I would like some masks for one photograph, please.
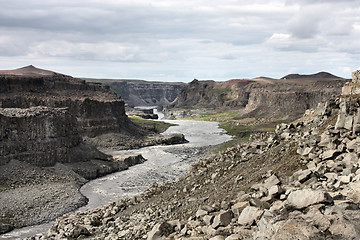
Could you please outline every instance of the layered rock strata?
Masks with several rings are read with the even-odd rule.
[[[349,95],[360,94],[360,70],[358,70],[352,73],[352,82],[345,84],[342,91],[343,95]]]
[[[224,82],[204,81],[195,80],[188,84],[179,94],[175,101],[166,108],[165,116],[169,118],[172,116],[180,117],[190,115],[202,108],[206,109],[237,110],[245,117],[263,117],[275,119],[286,119],[293,120],[300,117],[306,110],[317,106],[319,102],[328,100],[331,96],[341,94],[341,87],[348,81],[324,72],[312,75],[290,75],[281,79],[274,79],[261,77],[253,79],[235,79]]]
[[[186,83],[168,82],[153,82],[138,80],[109,80],[103,81],[95,79],[90,80],[93,81],[98,81],[110,86],[111,89],[120,96],[121,96],[128,105],[132,107],[137,106],[163,106],[167,105],[173,101],[177,96],[180,91],[185,87]],[[90,79],[87,79],[88,82]]]
[[[91,159],[99,159],[108,160],[110,157],[100,152],[95,148],[83,143],[78,131],[78,125],[75,117],[70,114],[66,108],[32,107],[30,108],[0,108],[0,165],[7,164],[10,160],[15,159],[39,166],[53,166],[57,162],[66,163],[87,161]]]
[[[86,204],[86,199],[79,192],[79,187],[88,180],[108,174],[119,170],[123,170],[134,164],[142,163],[144,159],[140,156],[119,159],[115,159],[99,151],[93,146],[83,141],[84,137],[93,138],[103,134],[116,133],[125,133],[134,130],[133,136],[144,134],[140,128],[130,123],[125,113],[124,102],[106,87],[99,84],[87,83],[83,80],[77,79],[57,73],[29,66],[21,69],[6,71],[0,71],[0,206],[0,233],[8,231],[15,227],[19,227],[51,220],[60,215]]]
[[[35,68],[36,67],[30,66],[20,69],[26,72],[33,72],[29,75],[19,75],[17,70],[0,75],[0,108],[27,108],[35,106],[44,106],[56,108],[67,107],[70,114],[76,117],[78,121],[79,129],[80,134],[92,137],[105,133],[125,131],[131,126],[125,113],[124,101],[109,91],[109,87],[94,83],[87,83],[83,80],[78,79],[68,76]],[[40,74],[44,71],[48,74]]]

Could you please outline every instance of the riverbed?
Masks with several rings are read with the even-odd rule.
[[[214,122],[183,120],[175,120],[173,121],[167,121],[178,125],[169,128],[164,134],[180,133],[184,134],[189,143],[169,146],[154,146],[142,148],[137,150],[117,151],[102,150],[106,153],[115,156],[113,157],[131,154],[141,154],[147,161],[142,164],[134,166],[128,170],[108,175],[85,184],[81,189],[81,193],[89,199],[89,204],[80,209],[85,209],[94,208],[119,199],[139,194],[153,184],[163,182],[174,181],[179,177],[185,174],[190,166],[197,160],[194,157],[198,155],[202,147],[219,144],[231,139],[231,137],[225,133],[223,129],[218,128],[218,123]]]
[[[113,155],[114,157],[122,155],[137,154],[142,154],[147,161],[142,164],[136,165],[125,171],[117,172],[91,181],[87,183],[80,189],[81,193],[90,200],[87,205],[79,209],[80,211],[101,206],[113,201],[139,194],[153,184],[174,181],[179,177],[185,174],[189,168],[198,158],[200,153],[205,146],[216,145],[230,140],[231,136],[227,135],[224,130],[219,128],[217,122],[212,122],[185,120],[165,120],[178,125],[169,128],[164,134],[180,133],[184,134],[189,143],[176,145],[164,146],[154,146],[133,150],[114,151],[103,149],[105,153]],[[19,239],[44,233],[48,230],[53,223],[50,223],[22,228],[0,236],[0,239]]]

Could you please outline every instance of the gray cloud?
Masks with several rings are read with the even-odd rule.
[[[286,70],[295,68],[280,64],[282,58],[291,59],[297,56],[291,63],[300,65],[314,54],[322,53],[332,57],[344,54],[355,55],[358,47],[356,43],[360,33],[359,5],[357,1],[326,1],[256,0],[251,2],[243,0],[210,1],[202,0],[186,1],[164,0],[109,1],[91,0],[77,1],[63,0],[41,1],[3,0],[0,10],[0,61],[4,67],[19,67],[23,64],[40,63],[47,67],[66,70],[68,74],[87,76],[103,74],[112,77],[159,78],[165,80],[191,80],[195,75],[224,80],[233,77],[273,74],[278,72],[281,77]],[[350,69],[353,63],[347,62]],[[350,61],[350,57],[341,61]]]

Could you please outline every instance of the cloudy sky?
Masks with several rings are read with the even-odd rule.
[[[188,82],[195,78],[202,79],[227,80],[234,78],[253,78],[259,76],[279,78],[289,73],[301,73],[306,74],[327,71],[342,77],[351,78],[351,72],[359,68],[360,64],[360,0],[188,0],[46,0],[1,0],[0,17],[0,69],[12,69],[32,64],[40,68],[44,68],[78,77],[113,78],[123,78]]]

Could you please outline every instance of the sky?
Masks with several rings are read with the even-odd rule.
[[[351,78],[351,73],[360,67],[360,0],[188,0],[16,0],[1,0],[0,17],[0,69],[13,69],[29,65],[78,77],[135,79],[188,82],[194,79],[210,79],[220,81],[239,78],[253,78],[261,76],[280,78],[291,73],[310,74],[322,71],[326,71],[345,78]]]

